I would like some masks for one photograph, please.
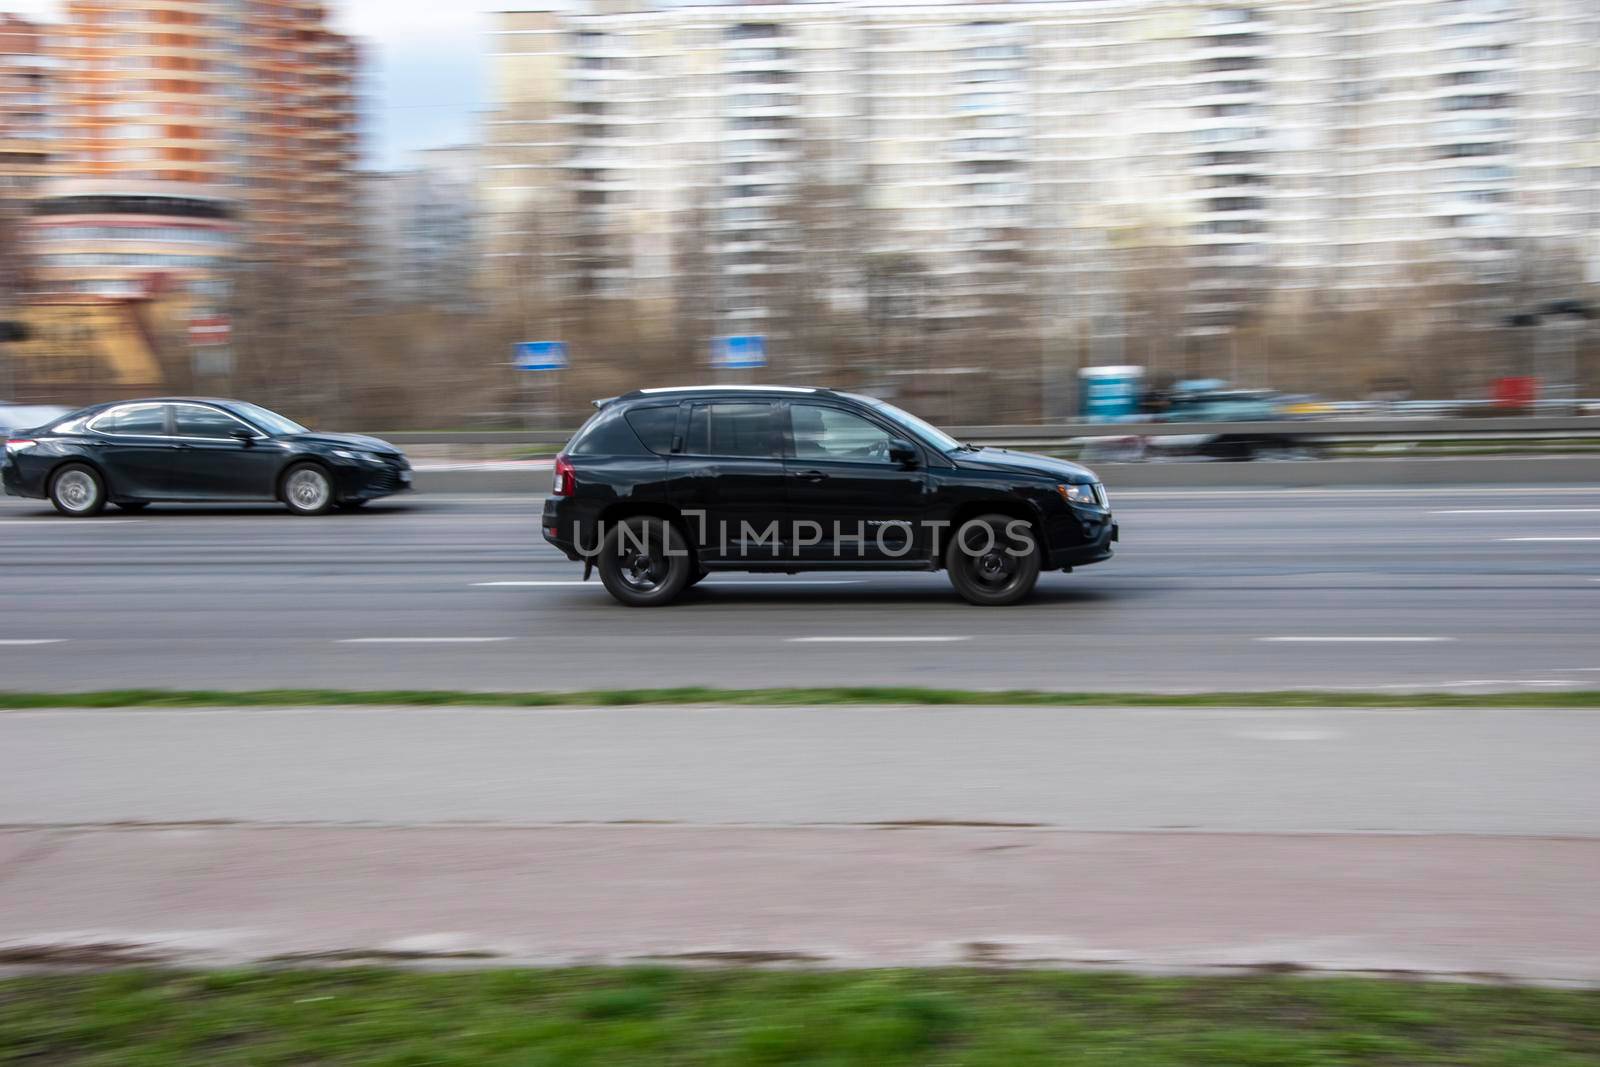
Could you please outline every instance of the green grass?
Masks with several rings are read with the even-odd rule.
[[[818,1067],[1034,1067],[1326,1067],[1445,1064],[1479,1067],[1574,1067],[1600,1063],[1600,992],[1288,977],[1157,979],[1067,973],[946,971],[784,972],[633,968],[625,969],[485,971],[433,974],[372,970],[191,973],[137,972],[23,978],[0,982],[0,1063],[123,1067],[367,1065],[374,1067],[672,1067],[676,1065],[814,1065]]]
[[[482,706],[515,707],[720,704],[765,706],[804,705],[952,705],[1189,707],[1524,708],[1600,708],[1600,690],[1520,692],[1473,694],[1296,690],[1191,693],[1057,692],[1030,690],[964,690],[905,687],[842,687],[735,689],[684,687],[680,688],[513,692],[436,690],[338,690],[332,689],[206,690],[131,689],[57,693],[0,691],[0,709],[158,707],[383,706]]]

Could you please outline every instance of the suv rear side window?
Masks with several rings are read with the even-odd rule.
[[[641,444],[639,438],[621,411],[609,406],[590,418],[567,445],[566,450],[570,456],[642,456],[648,454]]]
[[[739,458],[776,458],[779,454],[774,428],[773,407],[772,403],[722,403],[696,404],[692,409],[684,450],[687,454]]]
[[[635,408],[626,413],[626,420],[638,437],[649,450],[665,456],[671,452],[678,414],[678,406],[674,404],[667,406],[655,406]]]

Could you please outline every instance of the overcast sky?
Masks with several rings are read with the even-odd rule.
[[[335,28],[361,38],[367,49],[364,92],[367,123],[367,166],[390,168],[404,164],[406,153],[413,149],[470,142],[478,137],[475,114],[482,109],[486,92],[483,31],[488,19],[474,4],[451,0],[325,0]],[[54,0],[0,0],[0,10],[46,19],[55,17],[61,6]]]

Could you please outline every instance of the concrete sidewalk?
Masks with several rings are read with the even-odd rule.
[[[1600,984],[1600,840],[1378,835],[1105,834],[985,827],[750,828],[645,826],[354,828],[190,825],[10,831],[0,835],[0,965],[398,961],[464,966],[663,961],[823,965],[1008,965],[1197,972],[1251,969],[1379,972]]]

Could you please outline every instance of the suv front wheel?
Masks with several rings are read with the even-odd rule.
[[[665,519],[641,516],[619,521],[605,535],[597,565],[603,585],[614,598],[625,605],[642,607],[663,605],[675,599],[691,582],[698,568],[678,530]]]
[[[970,603],[983,606],[1002,606],[1014,604],[1026,598],[1032,591],[1040,574],[1042,549],[1034,527],[1022,520],[999,514],[986,514],[967,521],[956,528],[945,550],[945,563],[951,582],[959,594]]]

